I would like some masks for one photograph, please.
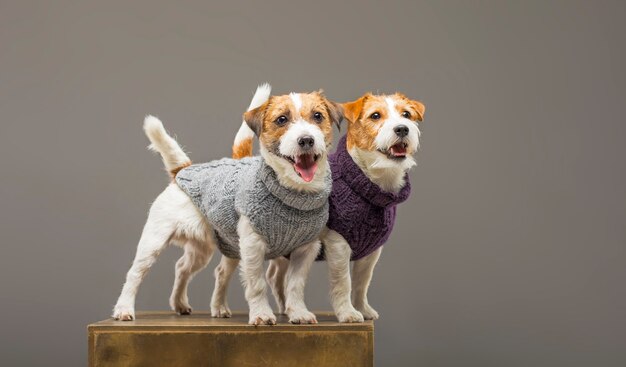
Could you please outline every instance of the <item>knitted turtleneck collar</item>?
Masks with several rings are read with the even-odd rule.
[[[387,207],[396,205],[406,200],[410,196],[411,187],[408,174],[405,177],[405,184],[398,193],[393,193],[384,191],[369,179],[355,162],[347,150],[346,137],[345,135],[339,140],[336,152],[328,158],[332,166],[336,165],[336,170],[333,166],[333,179],[337,180],[339,178],[343,180],[355,192],[375,206],[382,207]]]
[[[326,204],[332,188],[332,177],[328,173],[324,179],[324,187],[321,191],[312,193],[302,192],[282,186],[279,182],[273,169],[263,160],[259,172],[259,177],[270,193],[286,205],[299,210],[308,211],[320,208]]]

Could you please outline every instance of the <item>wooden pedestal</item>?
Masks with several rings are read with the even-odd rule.
[[[252,326],[247,324],[247,314],[237,313],[230,319],[211,318],[209,313],[198,312],[188,316],[178,316],[171,312],[145,312],[137,314],[137,321],[123,322],[110,319],[88,325],[89,366],[217,366],[221,367],[236,366],[325,366],[360,367],[373,366],[373,325],[371,321],[360,324],[339,324],[333,315],[328,313],[317,313],[319,325],[291,325],[285,316],[280,316],[276,326]]]

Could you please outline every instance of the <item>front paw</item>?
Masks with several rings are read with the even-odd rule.
[[[227,304],[223,304],[221,305],[211,305],[211,315],[212,317],[221,318],[229,318],[233,315]]]
[[[379,313],[368,304],[364,304],[366,305],[359,307],[360,306],[355,307],[357,308],[359,312],[361,312],[365,320],[377,320],[379,317]]]
[[[276,317],[271,310],[264,310],[250,311],[249,318],[249,324],[257,326],[260,325],[276,325]]]
[[[182,300],[170,300],[170,305],[173,311],[177,312],[180,315],[190,315],[192,312],[192,307],[186,301]]]
[[[113,315],[112,316],[115,320],[122,321],[133,321],[135,318],[135,312],[133,307],[123,306],[118,306],[116,305],[113,311]]]
[[[348,309],[337,312],[336,316],[337,316],[338,321],[342,323],[359,323],[364,321],[364,317],[360,312],[353,308]]]
[[[289,312],[288,313],[289,318],[289,322],[293,324],[317,324],[318,322],[315,315],[311,312],[305,309],[297,310]]]
[[[191,306],[187,305],[188,306],[181,305],[183,306],[178,306],[175,308],[173,310],[180,315],[190,315],[192,312],[192,310]]]

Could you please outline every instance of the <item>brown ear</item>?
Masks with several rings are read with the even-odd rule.
[[[340,132],[341,128],[340,130],[340,124],[344,117],[342,105],[326,99],[325,103],[331,120],[337,127]]]
[[[261,134],[266,110],[268,106],[269,100],[257,108],[248,111],[243,114],[243,118],[246,123],[254,132],[258,137]]]
[[[343,111],[344,118],[350,122],[348,123],[353,123],[357,121],[361,114],[364,104],[365,100],[372,94],[368,93],[363,96],[355,101],[352,102],[342,103]]]
[[[423,121],[423,119],[425,111],[425,105],[422,103],[418,101],[412,100],[410,100],[409,104],[417,111],[418,115],[418,119],[419,121]]]

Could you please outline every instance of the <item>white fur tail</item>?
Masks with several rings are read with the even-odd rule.
[[[159,153],[161,156],[166,169],[170,174],[172,178],[183,168],[191,165],[191,161],[174,138],[167,134],[162,123],[156,116],[149,115],[145,118],[143,127],[145,132],[151,143],[149,149]]]
[[[255,134],[249,127],[245,121],[243,121],[236,135],[233,146],[233,158],[238,159],[249,156],[252,156],[253,140]],[[265,83],[258,86],[250,104],[247,111],[249,111],[260,106],[269,99],[271,92],[271,87],[269,83]]]

